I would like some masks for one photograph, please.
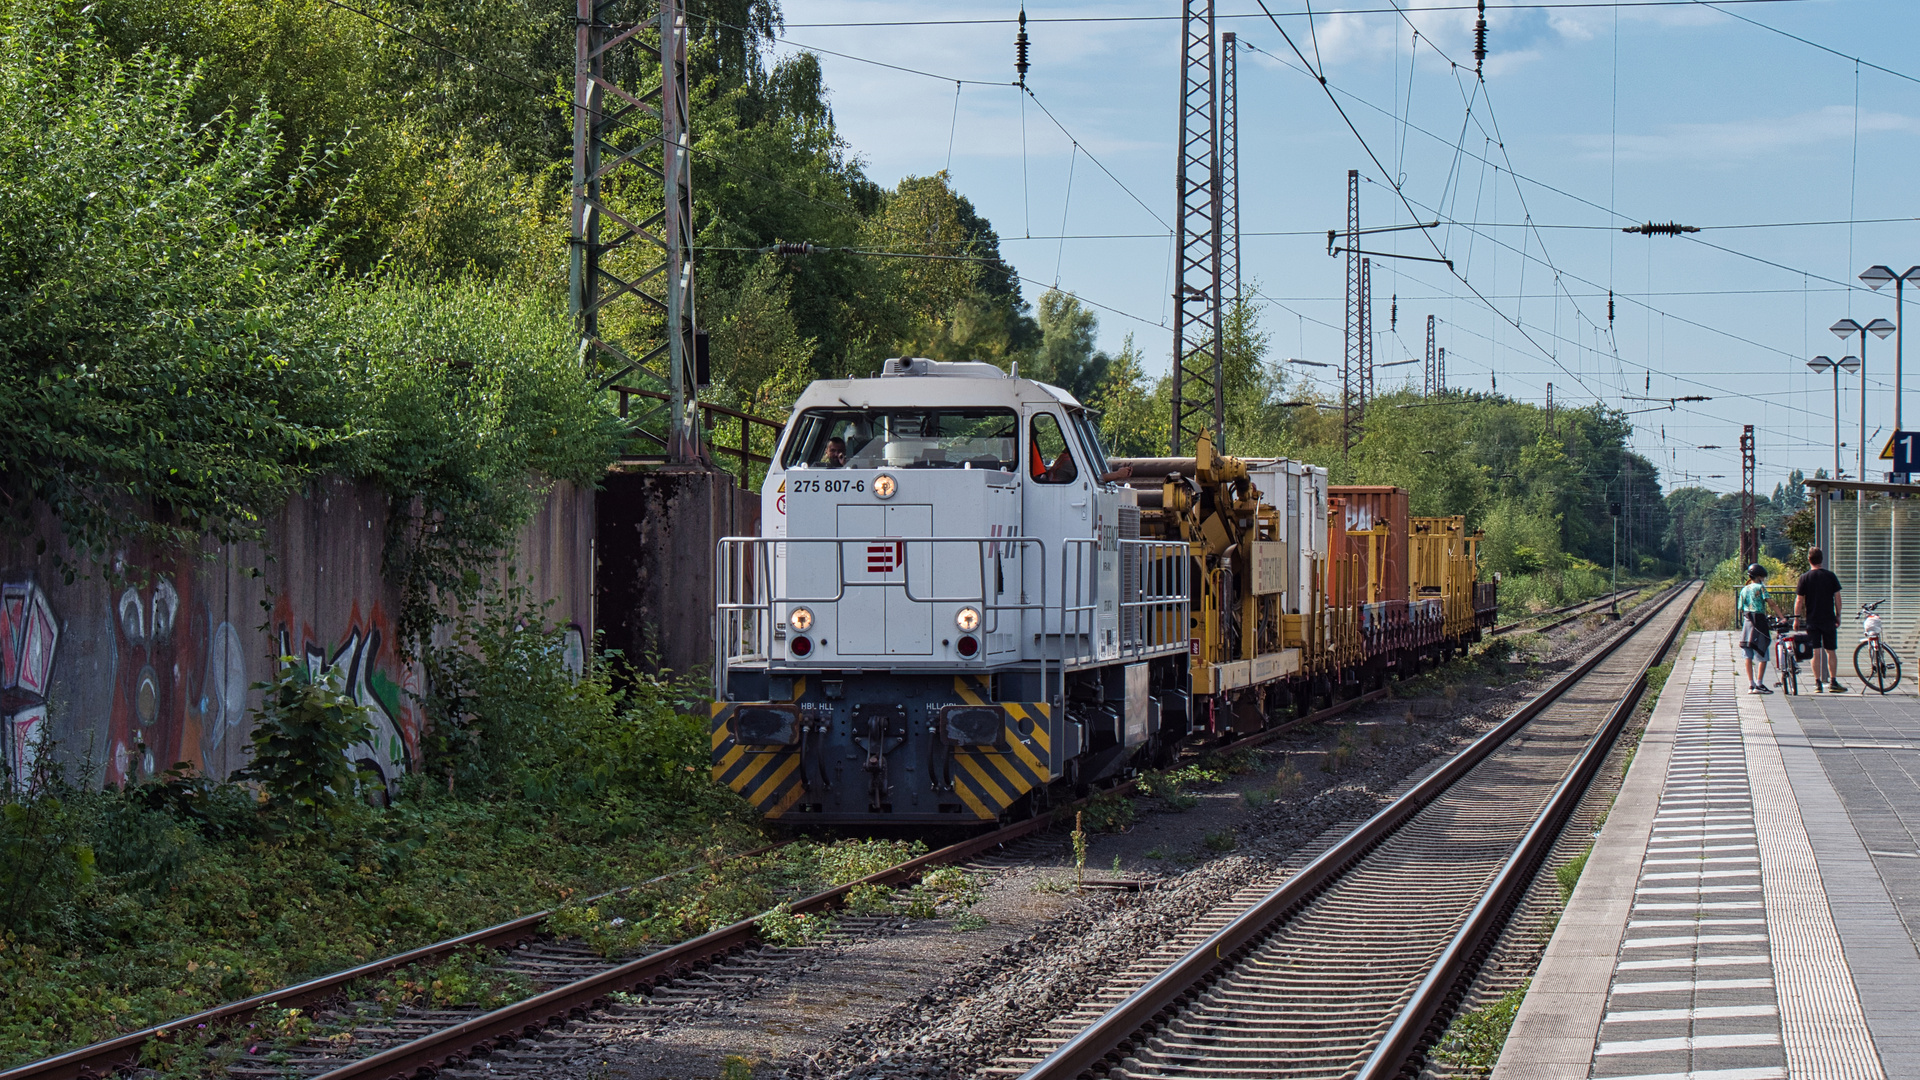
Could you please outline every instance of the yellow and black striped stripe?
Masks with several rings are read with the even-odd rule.
[[[1051,780],[1050,705],[1044,702],[1024,703],[1001,702],[1007,714],[1003,740],[1007,750],[972,747],[956,749],[953,775],[956,792],[974,815],[983,820],[994,820],[1025,793]],[[992,703],[987,678],[961,674],[954,679],[954,691],[965,704],[983,705]],[[1031,734],[1023,738],[1019,727],[1022,721],[1030,721]]]
[[[745,797],[768,818],[778,818],[800,801],[804,788],[800,771],[801,756],[798,748],[743,747],[735,740],[730,720],[740,703],[716,702],[711,707],[712,777]],[[796,697],[803,691],[797,686]]]

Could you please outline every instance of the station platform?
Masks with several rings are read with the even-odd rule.
[[[1493,1080],[1571,1080],[1588,1077],[1645,1080],[1920,1080],[1920,701],[1910,695],[1861,694],[1857,680],[1841,695],[1749,695],[1733,632],[1707,632],[1686,637],[1622,786],[1515,1020]]]

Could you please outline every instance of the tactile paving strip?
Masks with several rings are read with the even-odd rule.
[[[1591,1076],[1609,1078],[1691,1077],[1701,1080],[1783,1080],[1788,1074],[1763,885],[1762,867],[1729,635],[1700,635],[1697,658],[1684,691],[1665,783],[1652,827],[1595,1052]]]
[[[1738,702],[1742,731],[1747,746],[1773,965],[1781,1008],[1786,1057],[1791,1077],[1815,1080],[1883,1080],[1884,1076],[1842,948],[1808,835],[1762,704],[1753,697]]]

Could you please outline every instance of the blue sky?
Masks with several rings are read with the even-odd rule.
[[[1346,170],[1362,170],[1362,225],[1442,219],[1431,238],[1458,268],[1386,259],[1373,274],[1378,362],[1421,354],[1426,316],[1435,314],[1452,384],[1541,402],[1551,381],[1556,402],[1647,409],[1636,397],[1710,396],[1714,400],[1636,415],[1635,446],[1663,469],[1664,481],[1738,490],[1740,424],[1756,425],[1760,485],[1767,491],[1791,469],[1833,465],[1833,386],[1804,367],[1810,355],[1859,353],[1826,330],[1838,318],[1896,317],[1891,290],[1868,292],[1855,277],[1871,264],[1920,265],[1920,83],[1855,63],[1853,57],[1920,79],[1920,4],[1864,0],[1540,8],[1491,0],[1485,86],[1474,86],[1471,9],[1425,0],[1320,0],[1310,21],[1300,0],[1267,0],[1280,25],[1327,79],[1356,135],[1254,0],[1220,0],[1218,28],[1238,33],[1243,273],[1256,283],[1273,357],[1339,362],[1343,263],[1326,255],[1325,230],[1343,224]],[[1097,306],[1102,346],[1114,350],[1131,333],[1153,372],[1167,367],[1180,7],[1171,1],[1029,2],[1032,99],[1011,88],[1015,4],[872,0],[785,0],[784,50],[820,50],[840,131],[879,183],[949,168],[954,182],[994,224],[1031,300],[1053,282]],[[1892,429],[1894,341],[1867,346],[1868,467]],[[1843,467],[1852,474],[1859,431],[1859,378],[1842,378]],[[1681,238],[1621,234],[1620,225],[1650,220],[1703,226]],[[1368,247],[1433,255],[1417,232],[1373,237]],[[1908,428],[1920,428],[1920,351],[1907,378]],[[1379,372],[1380,381],[1419,376],[1419,364]],[[1844,55],[1793,40],[1735,16],[1801,36]],[[843,25],[958,20],[945,25]]]

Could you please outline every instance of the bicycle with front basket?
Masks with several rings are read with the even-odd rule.
[[[1865,685],[1884,695],[1896,688],[1901,679],[1901,661],[1893,649],[1882,641],[1879,607],[1887,601],[1883,599],[1862,606],[1859,613],[1862,620],[1862,639],[1854,653],[1853,661],[1856,674]]]

